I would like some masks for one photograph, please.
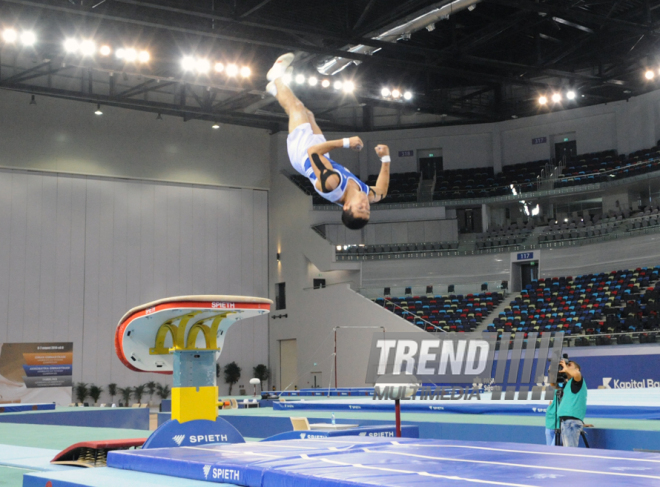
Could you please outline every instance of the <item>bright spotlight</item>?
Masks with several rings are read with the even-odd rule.
[[[100,47],[99,52],[102,56],[108,56],[110,55],[112,51],[109,45],[104,45]]]
[[[576,94],[574,90],[573,92],[572,90],[567,92],[566,96],[568,100],[574,100],[576,98]]]
[[[182,59],[181,64],[182,67],[184,71],[191,71],[195,69],[195,67],[196,63],[194,58],[190,56],[187,56]]]
[[[542,105],[546,105],[548,100],[546,96],[540,96],[538,100],[539,104]]]
[[[140,63],[148,63],[150,60],[150,53],[147,51],[143,51],[145,50],[139,52],[138,59]]]
[[[21,35],[21,43],[26,46],[31,46],[35,44],[36,42],[36,36],[34,32],[30,31],[23,31]]]
[[[555,103],[559,103],[562,99],[562,98],[561,94],[557,93],[554,93],[551,98],[554,104]]]
[[[321,86],[324,88],[328,88],[330,85],[330,81],[328,79],[324,79],[321,83]]]
[[[397,99],[401,97],[401,93],[400,90],[396,89],[393,89],[391,93],[392,98]]]
[[[206,59],[198,59],[195,63],[195,69],[198,73],[203,74],[207,74],[210,70],[210,62]]]
[[[91,56],[95,53],[96,49],[95,43],[91,40],[84,40],[80,43],[79,50],[80,48],[80,53],[84,56]]]
[[[214,67],[215,71],[218,73],[220,73],[224,71],[224,64],[220,62],[217,62]]]
[[[246,66],[243,66],[240,70],[240,74],[243,78],[247,78],[251,76],[252,72],[250,67]]]
[[[231,64],[226,67],[226,74],[231,77],[237,76],[239,72],[239,70],[238,66],[234,64]]]
[[[341,81],[338,80],[334,82],[333,86],[335,90],[340,90],[342,88],[343,84]]]
[[[220,129],[220,124],[216,122],[212,125],[212,129]]]
[[[318,81],[316,77],[310,77],[308,80],[309,85],[312,86],[316,86],[318,83]]]
[[[411,100],[413,96],[412,92],[408,91],[407,91],[403,93],[403,98],[408,101]]]
[[[305,81],[305,76],[301,74],[299,74],[295,76],[295,80],[297,84],[303,84]]]
[[[391,92],[389,88],[385,87],[383,89],[382,87],[381,93],[382,97],[388,98],[391,94]]]
[[[65,51],[68,53],[74,53],[78,51],[79,45],[78,41],[75,39],[71,38],[65,40],[64,45]]]
[[[9,43],[13,43],[17,41],[18,35],[16,30],[11,28],[8,28],[3,31],[2,36],[4,42]]]
[[[95,112],[93,113],[98,116],[103,115],[100,104],[97,104],[97,108]]]
[[[121,48],[116,51],[116,57],[119,59],[123,59],[125,56],[125,49]]]
[[[137,51],[133,48],[129,48],[124,50],[124,59],[128,62],[135,62],[137,59],[138,55]]]
[[[355,84],[351,81],[345,81],[343,87],[343,91],[347,93],[351,93],[353,92],[355,88]]]
[[[652,80],[654,78],[655,74],[652,70],[647,70],[645,74],[645,78],[648,80]]]

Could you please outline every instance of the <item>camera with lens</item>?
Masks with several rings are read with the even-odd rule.
[[[556,380],[554,381],[557,385],[561,385],[565,384],[568,380],[568,375],[560,370],[559,370],[557,374]],[[563,358],[568,364],[568,354],[563,354]]]

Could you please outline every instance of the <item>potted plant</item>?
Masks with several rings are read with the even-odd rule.
[[[103,392],[103,388],[93,384],[89,386],[89,397],[91,397],[95,406],[98,402],[100,397]]]
[[[170,389],[168,385],[164,385],[158,384],[156,386],[157,394],[161,399],[162,400],[167,400],[170,394]]]
[[[259,364],[253,368],[253,376],[260,380],[261,393],[263,390],[263,383],[269,379],[270,375],[270,371],[267,366],[263,364]]]
[[[115,383],[110,383],[108,386],[108,392],[111,398],[111,403],[115,404],[114,403],[114,398],[117,394],[117,384]]]
[[[141,400],[145,390],[145,385],[139,385],[133,388],[133,396],[139,405],[140,403],[141,405]]]
[[[156,382],[154,381],[150,381],[145,384],[146,390],[146,391],[149,395],[149,402],[151,405],[152,399],[153,401],[153,396],[156,391]]]
[[[83,404],[85,400],[89,395],[89,391],[88,386],[86,383],[80,382],[76,384],[75,389],[75,395],[78,403]]]
[[[122,398],[124,407],[128,407],[129,405],[130,399],[133,392],[132,388],[130,387],[126,387],[124,388],[118,388],[119,393]]]
[[[232,393],[232,389],[233,385],[237,383],[241,376],[241,368],[237,365],[235,361],[233,361],[225,366],[224,371],[224,378],[226,383],[229,384],[229,395],[233,394]]]

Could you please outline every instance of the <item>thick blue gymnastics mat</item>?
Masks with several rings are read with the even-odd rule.
[[[513,444],[410,439],[387,440],[364,437],[352,438],[340,437],[317,440],[298,440],[113,452],[108,454],[108,467],[172,476],[201,481],[219,482],[250,487],[287,487],[298,484],[307,487],[403,486],[422,487],[440,485],[483,485],[565,487],[574,485],[599,487],[630,486],[660,486],[660,455],[649,453],[580,449]]]

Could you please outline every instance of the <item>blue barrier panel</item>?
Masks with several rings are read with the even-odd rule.
[[[274,441],[296,439],[307,440],[331,437],[348,436],[359,436],[389,438],[396,438],[396,427],[393,425],[379,425],[377,426],[370,426],[334,431],[311,430],[307,431],[292,431],[281,433],[265,439],[261,441]],[[401,427],[401,438],[419,438],[419,426],[406,425]]]
[[[160,412],[171,412],[171,400],[169,399],[163,399],[161,402],[160,408]]]
[[[480,414],[537,416],[545,414],[547,404],[509,404],[487,400],[476,403],[465,403],[468,401],[416,401],[402,401],[401,406],[402,411],[415,412],[465,414]],[[275,402],[272,410],[308,410],[331,411],[394,411],[393,401],[365,401],[360,403],[323,401],[313,402],[299,402]],[[587,417],[594,418],[638,419],[649,420],[660,419],[660,407],[618,406],[592,405],[587,407]]]
[[[218,417],[216,421],[204,420],[194,420],[181,423],[177,420],[171,420],[158,427],[147,440],[142,447],[144,449],[195,446],[207,444],[224,443],[244,443],[245,441],[243,437],[236,428],[223,419]]]
[[[55,403],[22,403],[18,404],[8,404],[0,405],[0,413],[10,413],[30,411],[45,410],[55,410],[56,406]]]
[[[149,409],[145,408],[73,408],[68,410],[58,411],[17,413],[9,414],[0,414],[0,423],[16,423],[50,425],[67,426],[100,427],[149,430]]]

